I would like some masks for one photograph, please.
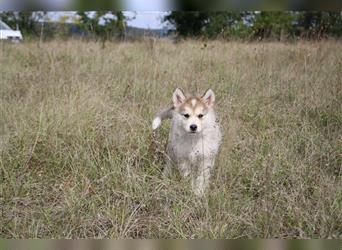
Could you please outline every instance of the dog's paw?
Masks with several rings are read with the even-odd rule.
[[[153,121],[152,124],[152,128],[153,130],[157,129],[160,125],[161,124],[161,120],[160,117],[156,117]]]

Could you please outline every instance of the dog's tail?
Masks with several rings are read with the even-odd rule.
[[[157,129],[160,125],[162,120],[168,119],[172,119],[172,115],[174,107],[169,107],[159,112],[155,117],[152,122],[152,128],[153,130]]]

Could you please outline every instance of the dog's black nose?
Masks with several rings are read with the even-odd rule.
[[[197,125],[193,124],[191,126],[190,124],[190,129],[193,133],[194,132],[197,130]]]

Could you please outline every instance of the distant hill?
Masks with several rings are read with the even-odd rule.
[[[168,30],[167,28],[159,29],[150,29],[140,28],[129,26],[127,26],[125,30],[126,32],[126,37],[136,37],[147,36],[160,37],[164,37],[168,35]]]

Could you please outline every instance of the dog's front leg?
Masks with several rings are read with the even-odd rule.
[[[204,195],[205,193],[206,188],[209,186],[209,182],[211,169],[214,164],[214,160],[209,158],[207,159],[203,159],[202,162],[199,163],[197,176],[194,176],[192,182],[192,187],[195,194],[200,197]]]
[[[186,160],[182,160],[178,162],[178,167],[181,174],[185,179],[188,175],[189,176],[191,170],[190,167],[189,162]]]

